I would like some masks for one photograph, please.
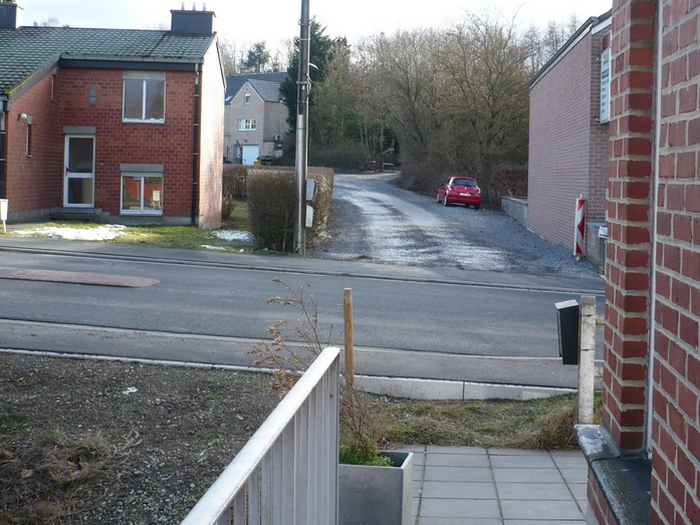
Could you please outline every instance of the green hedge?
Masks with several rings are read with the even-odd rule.
[[[294,251],[294,232],[297,208],[296,179],[294,169],[281,167],[248,167],[245,178],[246,182],[249,220],[252,232],[259,248],[265,248],[276,251],[290,252]],[[314,209],[314,227],[306,230],[307,245],[320,237],[325,230],[332,200],[333,184],[333,170],[324,168],[309,168],[307,178],[317,180],[317,188],[315,197],[311,205]]]

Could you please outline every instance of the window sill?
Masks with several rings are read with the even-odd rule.
[[[161,216],[163,215],[162,211],[149,211],[135,210],[131,211],[127,210],[120,210],[120,216]]]
[[[123,119],[121,123],[130,124],[165,124],[165,120],[163,119],[149,119],[145,120],[139,119]]]

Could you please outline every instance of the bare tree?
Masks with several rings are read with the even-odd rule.
[[[491,176],[498,163],[526,160],[529,104],[528,91],[529,70],[527,62],[530,55],[528,47],[520,41],[514,22],[503,23],[499,18],[487,14],[482,16],[470,15],[445,33],[440,50],[441,68],[449,80],[439,107],[450,127],[449,137],[453,145],[452,151],[467,164],[463,167],[476,175],[486,193],[487,201],[491,200]]]
[[[402,147],[404,167],[403,173],[407,186],[420,190],[422,185],[420,173],[425,165],[439,158],[440,143],[439,134],[442,123],[436,110],[439,98],[435,57],[438,34],[432,30],[397,31],[393,36],[379,35],[363,43],[357,61],[364,73],[364,87],[362,101],[365,112],[370,111],[388,121],[394,130]],[[414,173],[409,173],[409,165],[415,168]]]
[[[239,49],[236,43],[225,39],[219,40],[219,45],[221,52],[221,57],[225,75],[236,75],[241,73],[242,52]]]

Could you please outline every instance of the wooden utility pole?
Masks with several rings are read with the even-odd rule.
[[[353,306],[352,289],[346,288],[344,291],[344,328],[345,350],[345,376],[348,393],[352,393],[354,386],[354,339],[353,316]]]

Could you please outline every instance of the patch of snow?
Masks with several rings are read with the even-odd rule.
[[[253,241],[253,236],[250,232],[244,231],[219,230],[212,232],[214,236],[221,240],[228,241]]]
[[[118,236],[124,235],[126,227],[122,225],[103,225],[90,228],[52,227],[41,227],[29,230],[18,230],[12,233],[16,235],[25,236],[48,237],[58,239],[73,240],[98,241],[105,240],[112,240]]]
[[[217,246],[205,245],[201,245],[201,247],[207,249],[211,250],[226,251],[226,248]]]

